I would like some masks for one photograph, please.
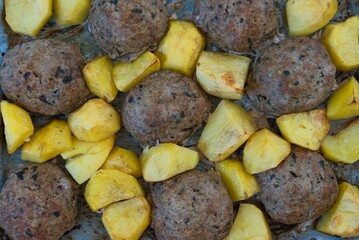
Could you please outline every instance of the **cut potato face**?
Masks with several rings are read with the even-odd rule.
[[[92,211],[96,211],[114,202],[125,200],[135,197],[140,196],[144,196],[144,192],[141,186],[137,180],[132,176],[117,170],[111,169],[100,169],[92,175],[89,181],[86,186],[84,195],[87,202],[89,206]]]
[[[195,168],[199,161],[199,155],[196,151],[185,148],[172,143],[163,143],[149,149],[146,148],[141,155],[140,158],[142,169],[143,177],[145,181],[149,182],[153,182],[162,181],[170,178],[176,175]]]
[[[203,51],[201,54],[197,64],[196,72],[196,76],[199,83],[206,92],[212,95],[223,98],[230,99],[241,99],[249,68],[250,64],[250,59],[246,57],[241,56],[232,54],[212,52]]]
[[[34,131],[34,127],[30,116],[28,112],[15,104],[11,103],[7,101],[3,100],[1,103],[1,112],[5,128],[5,137],[7,145],[7,150],[9,154],[14,153],[25,141],[29,141],[31,136]]]
[[[43,26],[45,25],[50,18],[52,14],[52,0],[5,0],[5,18],[11,29],[16,33],[26,35],[31,37],[35,37]]]
[[[85,21],[89,12],[89,9],[91,4],[91,0],[54,0],[53,4],[54,10],[54,14],[56,22],[61,26],[67,26],[80,24]]]

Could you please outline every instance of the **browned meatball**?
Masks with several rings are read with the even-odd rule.
[[[254,66],[253,71],[253,75],[248,81],[246,92],[256,108],[269,116],[277,116],[288,113],[306,111],[315,107],[324,101],[330,94],[335,84],[335,76],[336,70],[325,48],[319,41],[305,37],[299,37],[285,40],[278,44],[272,46],[265,50]]]
[[[80,52],[80,48],[76,45],[52,39],[35,40],[17,45],[8,51],[4,56],[0,71],[0,84],[6,96],[13,101],[30,111],[46,115],[53,115],[71,112],[80,106],[86,99],[89,94],[88,90],[82,76],[82,69],[84,65],[84,61]]]
[[[111,58],[118,59],[125,61],[132,61],[143,52],[147,50],[155,50],[157,43],[165,32],[167,27],[168,14],[162,0],[148,0],[144,1],[138,0],[93,0],[89,15],[89,27],[98,44]]]
[[[155,144],[156,140],[163,142],[167,142],[182,143],[191,136],[194,131],[202,125],[203,121],[206,121],[210,111],[210,104],[203,92],[193,80],[178,73],[162,70],[147,77],[130,91],[124,102],[122,113],[123,122],[124,126],[143,146]]]
[[[310,219],[317,218],[332,206],[338,195],[338,186],[335,175],[330,166],[322,156],[318,153],[298,147],[293,147],[291,154],[276,168],[258,174],[258,180],[260,184],[261,192],[261,199],[264,204],[267,211],[272,219],[287,224],[294,224],[303,222]]]
[[[155,183],[151,186],[151,190],[154,206],[152,217],[152,225],[159,240],[171,239],[186,240],[194,239],[199,240],[218,240],[222,239],[228,235],[233,221],[233,209],[232,202],[217,171],[202,172],[197,170],[192,170],[176,176],[163,182]]]
[[[0,225],[11,238],[20,240],[22,239],[55,240],[60,238],[65,232],[70,230],[74,226],[77,213],[77,201],[78,190],[74,182],[56,165],[49,163],[41,164],[30,164],[15,171],[6,182],[0,194]]]
[[[235,0],[197,0],[194,11],[193,18],[197,26],[203,30],[209,39],[219,47],[226,51],[230,50],[234,51],[245,52],[255,50],[260,46],[263,41],[273,37],[275,34],[278,26],[277,19],[277,11],[272,0],[245,0],[241,1]]]

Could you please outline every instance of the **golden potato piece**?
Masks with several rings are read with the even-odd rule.
[[[89,206],[92,211],[96,211],[114,202],[125,200],[135,197],[140,196],[144,196],[144,192],[141,186],[137,180],[132,176],[117,170],[113,169],[100,169],[92,175],[89,181],[86,186],[84,195],[87,202]]]
[[[121,202],[113,203],[108,206],[104,208],[103,216],[102,217],[102,221],[111,239],[127,239],[131,240],[139,239],[142,234],[149,225],[151,217],[151,208],[145,197],[139,196]]]
[[[159,71],[161,66],[159,58],[148,50],[142,54],[135,60],[131,62],[124,62],[120,61],[115,64],[112,71],[112,75],[117,89],[123,92],[127,92],[132,88],[144,78],[154,72]]]
[[[43,26],[45,25],[50,18],[52,14],[52,0],[5,0],[5,18],[11,29],[16,33],[26,35],[31,37],[35,37]]]
[[[198,147],[203,154],[211,161],[219,161],[223,160],[233,153],[238,148],[258,129],[253,118],[247,111],[240,106],[227,100],[222,100],[217,107],[215,111],[211,114],[198,142]]]
[[[256,177],[248,173],[245,169],[243,165],[239,160],[232,159],[228,159],[223,161],[217,162],[215,163],[216,167],[215,167],[218,172],[220,172],[222,179],[233,202],[247,199],[259,192],[260,188],[258,183]]]
[[[91,61],[90,63],[86,64],[82,71],[87,86],[91,92],[100,98],[104,99],[107,102],[112,102],[115,98],[118,92],[116,87],[112,78],[112,72],[113,64],[111,60],[108,56],[102,56]]]
[[[250,59],[246,57],[232,54],[225,53],[211,52],[203,51],[201,54],[197,64],[196,72],[196,76],[199,83],[206,92],[212,95],[223,98],[230,99],[241,99],[249,68],[250,64]]]
[[[343,181],[339,186],[339,193],[338,197],[333,205],[327,212],[323,214],[319,222],[316,227],[316,230],[329,234],[338,236],[346,238],[359,236],[359,188],[355,186],[349,184]]]
[[[259,173],[276,167],[290,154],[291,150],[291,146],[288,142],[272,132],[266,129],[262,129],[262,130],[255,132],[248,140],[245,146],[243,154],[243,163],[245,168],[248,173],[253,174]]]
[[[28,112],[15,104],[11,103],[7,101],[3,100],[1,103],[1,112],[5,128],[5,137],[7,145],[7,150],[9,154],[14,153],[25,141],[29,141],[31,136],[34,131],[34,127],[30,116]]]
[[[145,181],[149,182],[153,182],[162,181],[184,172],[191,169],[195,168],[199,161],[199,155],[196,151],[185,148],[172,143],[163,143],[149,149],[147,147],[140,156],[140,160],[142,168],[143,177]]]
[[[136,178],[140,178],[142,175],[142,173],[140,161],[136,154],[133,152],[121,147],[115,146],[112,150],[104,163],[101,168],[104,169],[115,169],[123,172],[133,176]]]
[[[53,120],[47,124],[40,129],[36,130],[30,141],[25,143],[22,148],[21,155],[21,159],[30,161],[40,163],[44,162],[53,158],[72,147],[72,138],[70,129],[68,125],[65,121],[59,120]]]
[[[78,184],[81,184],[88,180],[91,176],[94,173],[100,168],[105,161],[112,149],[114,144],[115,139],[114,135],[104,140],[97,142],[83,142],[73,137],[73,144],[72,148],[65,152],[60,155],[67,160],[65,167]]]
[[[233,224],[229,235],[224,239],[227,240],[271,240],[272,238],[270,229],[266,219],[262,211],[254,205],[242,203],[239,208],[235,219]]]
[[[329,99],[327,103],[326,111],[328,119],[331,120],[344,119],[359,116],[359,84],[357,80],[353,77],[348,80],[348,81],[335,91]]]
[[[312,111],[283,115],[275,120],[277,124],[283,137],[289,142],[308,149],[315,151],[319,149],[324,138],[329,131],[330,125],[328,120],[324,109],[317,109]]]
[[[55,19],[58,25],[63,26],[67,26],[80,24],[85,21],[89,12],[89,9],[91,4],[91,0],[54,0],[53,4],[54,9],[54,13]]]
[[[325,137],[321,146],[322,153],[326,159],[336,162],[353,163],[359,160],[359,120],[355,120],[357,121],[352,122],[349,126],[342,130],[334,136],[327,136]]]
[[[286,6],[286,13],[290,36],[306,36],[311,34],[317,31],[322,28],[329,23],[336,13],[338,9],[338,4],[337,0],[288,0]]]
[[[195,70],[198,59],[202,51],[205,47],[206,42],[205,38],[196,27],[194,23],[190,22],[175,20],[171,20],[169,23],[169,29],[167,33],[158,44],[158,47],[155,53],[160,60],[161,64],[161,68],[164,69],[175,71],[187,76],[192,77]]]
[[[84,105],[69,115],[68,120],[69,125],[72,132],[79,140],[85,141],[96,142],[101,141],[115,134],[121,127],[121,122],[120,115],[113,106],[107,103],[101,99],[92,99],[87,101]]]
[[[327,25],[322,33],[322,37],[321,41],[325,46],[328,52],[331,57],[334,64],[338,70],[349,71],[355,68],[359,67],[359,44],[358,40],[359,30],[359,16],[353,16],[349,18],[344,22],[332,24]]]

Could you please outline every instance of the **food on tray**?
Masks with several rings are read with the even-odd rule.
[[[205,94],[193,80],[180,74],[166,70],[162,70],[148,76],[139,84],[134,87],[129,93],[123,103],[122,116],[125,129],[135,137],[139,141],[142,146],[153,145],[158,141],[163,142],[183,143],[194,133],[196,129],[200,128],[203,122],[206,121],[210,111],[210,104]]]
[[[246,52],[258,49],[263,42],[268,39],[273,38],[278,28],[277,17],[278,14],[272,0],[243,1],[231,0],[198,0],[196,3],[193,15],[193,19],[197,26],[206,33],[208,39],[217,45],[222,49],[226,51],[233,50],[231,51]]]
[[[80,52],[80,48],[76,45],[52,39],[40,39],[19,44],[7,51],[3,59],[0,71],[0,84],[2,89],[7,97],[14,102],[30,111],[46,115],[54,115],[62,113],[68,113],[74,110],[80,106],[85,102],[89,92],[83,79],[81,72],[84,62]]]
[[[327,111],[327,115],[328,119],[332,120],[343,119],[359,116],[359,84],[355,77],[351,77],[350,79],[336,90],[328,100],[326,109]]]
[[[286,4],[286,13],[289,31],[289,35],[294,36],[305,36],[313,33],[317,31],[322,28],[329,23],[336,13],[338,9],[338,4],[337,0],[289,0]]]
[[[241,99],[244,91],[244,87],[249,69],[251,59],[246,57],[232,54],[213,52],[203,51],[201,54],[197,64],[196,72],[196,76],[199,83],[204,90],[208,93],[215,96],[228,99]]]
[[[355,68],[359,67],[359,41],[358,43],[359,28],[357,27],[359,24],[359,16],[351,16],[346,21],[339,23],[335,23],[327,25],[324,29],[322,36],[322,42],[326,47],[331,57],[334,64],[338,70],[347,71],[351,70]]]
[[[127,92],[137,84],[144,78],[151,74],[151,73],[155,72],[159,70],[161,66],[160,62],[156,55],[155,55],[149,51],[147,51],[142,54],[135,60],[129,63],[128,62],[118,61],[114,66],[112,72],[113,79],[118,90],[123,92]]]
[[[68,116],[68,123],[72,132],[79,140],[84,141],[96,142],[101,141],[115,134],[121,127],[121,120],[120,115],[113,106],[105,102],[104,100],[98,98],[89,100],[82,106]]]
[[[105,207],[103,212],[102,221],[111,239],[139,239],[150,223],[151,215],[151,208],[145,197],[139,196],[140,197],[135,197],[128,200],[110,204],[109,206]]]
[[[155,0],[147,1],[137,0],[125,1],[103,0],[93,0],[89,15],[89,27],[99,46],[114,59],[120,59],[124,61],[131,61],[135,59],[142,53],[148,50],[153,51],[156,47],[158,42],[167,29],[168,14],[162,0]]]
[[[136,154],[135,153],[124,148],[118,147],[119,146],[114,146],[112,150],[106,159],[104,163],[101,168],[104,169],[115,169],[123,172],[133,176],[136,178],[138,178],[142,177],[142,173],[140,161]]]
[[[73,143],[72,148],[66,151],[61,154],[62,157],[67,160],[65,167],[78,184],[81,184],[88,180],[92,175],[94,173],[100,168],[107,158],[113,147],[114,146],[115,136],[112,136],[104,140],[97,142],[84,142],[77,139],[73,136]]]
[[[239,160],[231,159],[227,159],[223,161],[216,162],[216,169],[220,174],[226,188],[233,202],[247,199],[259,192],[259,185],[256,179],[256,177],[248,173],[245,169],[243,165]]]
[[[222,100],[212,114],[211,114],[198,142],[198,147],[203,154],[211,161],[220,161],[225,159],[237,150],[257,129],[257,127],[253,118],[247,111],[240,106],[227,100]]]
[[[246,92],[256,108],[267,115],[274,116],[278,116],[289,113],[306,111],[312,109],[324,101],[330,94],[335,84],[335,76],[336,70],[325,48],[319,41],[305,37],[298,37],[284,40],[278,44],[272,46],[268,48],[263,52],[254,66],[253,71],[253,77],[248,79]]]
[[[339,186],[339,195],[334,204],[327,212],[323,214],[316,228],[319,231],[330,234],[346,238],[353,237],[359,237],[359,189],[357,186],[351,185],[343,181]]]
[[[326,136],[323,141],[321,148],[322,153],[326,159],[334,161],[334,162],[353,163],[359,160],[359,120],[355,120],[348,126],[333,136]]]
[[[156,182],[166,180],[174,176],[196,167],[199,162],[199,155],[196,151],[182,147],[172,143],[163,143],[148,149],[147,147],[140,156],[140,160],[142,168],[143,177],[145,181],[150,182]]]
[[[151,193],[154,204],[152,214],[152,221],[151,225],[155,232],[157,239],[161,240],[166,239],[196,239],[200,240],[221,239],[228,235],[234,218],[232,202],[218,173],[214,171],[202,172],[198,170],[191,170],[164,181],[151,184]]]
[[[5,128],[5,137],[7,145],[7,150],[9,154],[14,153],[25,141],[29,141],[31,136],[34,131],[34,127],[30,116],[28,112],[15,104],[9,102],[5,100],[2,100],[0,105],[2,118]]]
[[[224,240],[235,240],[239,239],[244,240],[252,240],[256,239],[265,240],[271,240],[272,238],[271,232],[269,226],[265,217],[262,211],[254,205],[245,203],[241,203],[240,206],[229,235]]]
[[[128,199],[139,196],[143,196],[144,192],[141,186],[138,181],[134,177],[130,175],[114,169],[100,169],[92,175],[86,186],[84,195],[87,202],[92,211],[96,211],[112,203]]]
[[[103,56],[93,60],[87,64],[82,70],[85,82],[86,82],[87,86],[91,92],[100,98],[105,100],[107,102],[112,102],[115,98],[118,92],[118,90],[116,87],[112,78],[112,72],[113,64],[111,60],[108,56]]]
[[[256,174],[276,167],[290,154],[291,150],[291,145],[285,140],[279,136],[267,129],[262,129],[262,130],[255,132],[248,140],[245,145],[243,153],[243,164],[247,172],[251,174]]]
[[[55,119],[48,123],[44,126],[36,130],[32,136],[29,142],[25,142],[22,147],[21,154],[21,159],[30,161],[35,162],[42,163],[51,159],[55,157],[65,151],[69,150],[72,146],[72,138],[70,129],[66,121],[60,120]]]
[[[276,119],[276,122],[283,137],[289,142],[297,145],[314,151],[319,149],[323,140],[329,131],[330,127],[330,123],[326,116],[325,109],[317,109],[306,112],[295,113],[283,115]]]
[[[77,215],[77,202],[78,190],[76,185],[57,165],[50,163],[44,163],[42,164],[29,164],[15,170],[8,178],[0,194],[0,225],[5,231],[11,239],[49,239],[58,240],[66,232],[71,230],[74,226]]]
[[[175,71],[190,77],[192,76],[195,70],[198,59],[202,51],[205,47],[206,42],[205,38],[192,22],[173,20],[169,22],[169,28],[166,34],[159,43],[155,53],[160,60],[161,64],[161,68],[164,69]]]
[[[293,146],[291,154],[277,167],[261,173],[257,175],[261,190],[260,197],[268,213],[273,220],[281,222],[285,224],[294,224],[304,222],[310,219],[317,218],[331,207],[338,195],[338,184],[334,173],[331,167],[319,153],[298,147]]]
[[[35,1],[21,0],[4,0],[5,8],[5,18],[10,27],[15,33],[27,35],[31,37],[35,37],[43,26],[45,25],[50,18],[52,14],[52,0],[39,0]]]
[[[80,24],[85,21],[88,15],[90,6],[91,4],[91,0],[53,0],[53,4],[54,16],[56,21],[58,25],[63,26],[68,26]]]

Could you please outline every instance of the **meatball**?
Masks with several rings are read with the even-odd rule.
[[[147,77],[130,91],[125,100],[122,111],[122,117],[124,126],[143,146],[155,144],[158,139],[161,142],[167,142],[182,143],[191,136],[194,131],[201,126],[203,121],[207,120],[210,110],[210,104],[206,96],[200,88],[192,79],[171,71],[163,70],[152,74]]]
[[[101,0],[93,0],[89,15],[89,27],[98,44],[111,58],[126,61],[132,61],[142,53],[147,50],[153,50],[157,47],[157,43],[165,32],[167,27],[168,14],[162,0],[148,0],[144,1],[138,0],[125,1]]]
[[[198,27],[205,32],[210,41],[214,43],[223,50],[227,51],[231,50],[241,52],[246,52],[258,49],[265,40],[273,38],[278,27],[277,15],[278,14],[272,0],[239,1],[235,0],[197,0],[194,10],[193,19]]]
[[[330,94],[335,84],[335,76],[336,70],[325,48],[319,41],[305,37],[299,37],[285,40],[280,43],[267,48],[255,64],[253,70],[253,76],[248,79],[246,91],[255,108],[263,112],[268,116],[278,116],[288,113],[306,111],[315,107],[324,101]]]
[[[170,239],[176,239],[187,240],[191,239],[204,240],[215,240],[224,239],[229,233],[234,216],[232,202],[226,190],[218,172],[213,171],[203,172],[196,170],[191,170],[162,182],[155,183],[151,186],[151,190],[154,206],[152,216],[152,225],[159,240]]]
[[[69,113],[83,104],[90,93],[86,86],[82,76],[82,69],[84,65],[84,61],[80,52],[80,48],[76,45],[52,39],[50,40],[43,39],[28,42],[17,45],[8,51],[4,56],[0,71],[0,84],[6,96],[11,100],[30,111],[46,115],[54,115],[62,113]]]
[[[20,240],[23,239],[36,239],[40,240],[55,239],[59,239],[65,232],[70,230],[74,226],[77,213],[77,200],[78,190],[75,184],[57,165],[50,163],[45,163],[41,164],[30,164],[14,171],[6,182],[0,194],[0,225],[11,238]]]
[[[335,175],[330,166],[320,154],[309,150],[298,147],[293,147],[290,155],[276,168],[258,174],[258,179],[261,190],[261,199],[268,213],[274,220],[287,224],[294,224],[303,222],[310,219],[317,218],[331,207],[338,195],[338,186]]]

